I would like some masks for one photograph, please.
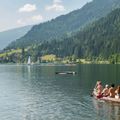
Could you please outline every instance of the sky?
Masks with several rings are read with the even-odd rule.
[[[37,24],[50,20],[57,17],[58,16],[65,14],[66,14],[72,11],[80,8],[88,2],[93,1],[91,0],[1,0],[0,5],[0,31],[4,31],[6,30],[15,28],[28,25]]]

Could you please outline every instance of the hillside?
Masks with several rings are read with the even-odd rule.
[[[118,0],[93,0],[92,2],[88,3],[80,9],[74,11],[66,15],[61,15],[63,16],[57,17],[57,18],[47,22],[34,26],[29,32],[19,39],[18,39],[10,44],[7,48],[7,49],[16,48],[20,48],[30,46],[33,44],[36,44],[41,43],[45,41],[50,41],[56,39],[62,39],[67,36],[70,36],[72,32],[76,32],[77,31],[96,20],[106,15],[114,9],[120,6],[120,1]]]
[[[24,27],[18,28],[5,31],[1,32],[0,33],[0,50],[1,50],[5,47],[10,43],[15,40],[26,34],[31,28],[33,26],[26,26]]]
[[[48,42],[42,44],[37,48],[39,48],[38,51],[41,51],[41,54],[54,54],[61,57],[70,56],[74,55],[75,56],[81,58],[82,58],[101,57],[107,59],[111,56],[120,54],[120,8],[113,11],[105,17],[104,17],[93,23],[84,28],[84,30],[80,31],[75,35],[69,38],[67,38],[62,41],[53,41],[48,43]]]
[[[2,63],[2,61],[15,62],[19,61],[24,62],[27,60],[28,56],[31,56],[33,62],[34,61],[35,62],[39,59],[37,58],[42,58],[42,56],[49,55],[54,55],[59,58],[66,58],[70,60],[81,59],[88,59],[92,61],[97,60],[108,60],[112,63],[120,63],[120,17],[120,8],[113,11],[105,17],[102,18],[92,23],[86,27],[82,30],[78,32],[74,35],[73,36],[62,39],[61,41],[57,39],[49,42],[46,42],[46,41],[40,44],[29,47],[26,49],[22,48],[21,53],[17,53],[18,50],[7,51],[7,52],[2,54],[0,58]],[[15,54],[10,54],[13,53]]]

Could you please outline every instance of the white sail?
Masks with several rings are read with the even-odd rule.
[[[27,64],[30,65],[31,64],[31,60],[30,56],[29,56]]]

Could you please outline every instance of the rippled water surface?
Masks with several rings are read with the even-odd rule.
[[[25,66],[19,65],[21,66],[15,65],[0,65],[0,120],[120,120],[120,104],[105,103],[100,101],[97,101],[89,96],[97,80],[102,80],[104,84],[108,83],[109,84],[113,83],[118,84],[120,83],[120,65],[89,65],[67,66],[47,66],[41,65]],[[78,73],[75,75],[57,75],[54,73],[59,71],[75,71]]]

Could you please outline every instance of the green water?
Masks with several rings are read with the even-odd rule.
[[[108,84],[115,83],[116,85],[120,83],[120,65],[88,65],[66,66],[57,66],[35,65],[31,66],[19,65],[0,65],[0,119],[3,120],[120,120],[120,104],[103,103],[105,102],[96,101],[94,98],[90,97],[91,92],[97,80],[101,80],[103,83],[103,85]],[[75,75],[56,75],[55,72],[59,72],[70,71],[75,71],[78,73]]]

